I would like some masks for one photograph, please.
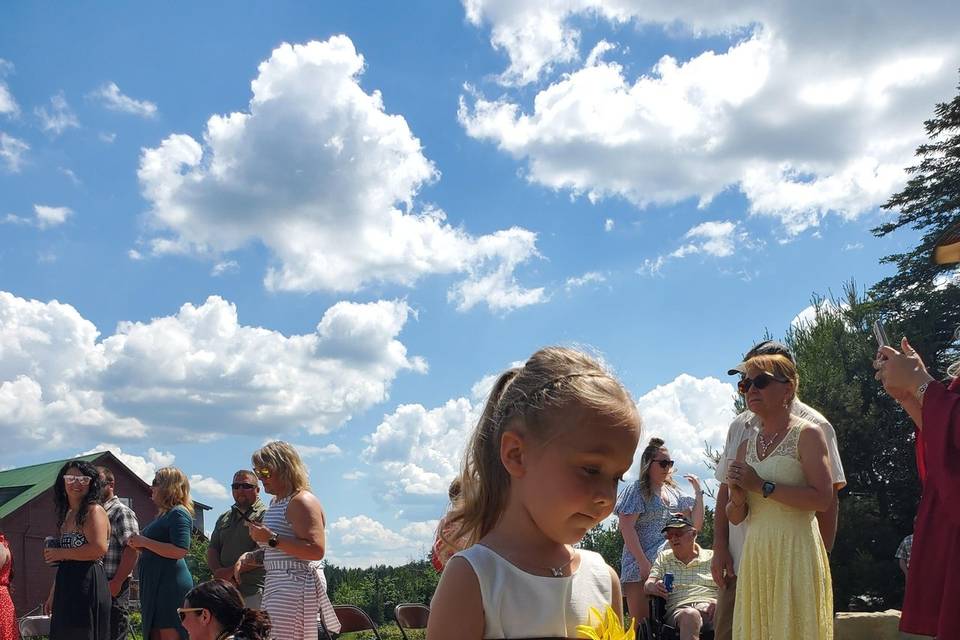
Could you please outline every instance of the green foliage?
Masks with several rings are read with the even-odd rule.
[[[586,533],[578,547],[599,553],[608,565],[619,571],[624,542],[617,522],[611,522],[606,525],[602,522]]]
[[[420,603],[428,605],[439,580],[439,575],[428,561],[418,561],[397,567],[379,566],[366,569],[355,569],[326,565],[324,570],[332,600],[336,604],[352,604],[364,609],[377,624],[392,620],[394,607],[401,603]]]
[[[185,558],[186,563],[191,574],[195,585],[211,579],[212,575],[207,563],[206,554],[209,542],[205,537],[195,533],[192,537],[190,550]]]

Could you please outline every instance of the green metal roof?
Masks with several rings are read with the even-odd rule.
[[[59,471],[63,464],[71,460],[82,460],[90,463],[102,456],[107,452],[97,452],[92,454],[24,467],[0,471],[0,518],[4,518],[34,498],[53,486]]]

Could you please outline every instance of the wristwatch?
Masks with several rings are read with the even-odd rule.
[[[279,542],[279,536],[276,533],[267,540],[268,547],[269,545],[271,548],[275,548],[278,546]]]
[[[776,483],[769,481],[764,481],[762,485],[762,497],[765,498],[769,497],[774,491],[776,488]]]

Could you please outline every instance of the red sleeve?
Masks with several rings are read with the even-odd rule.
[[[926,475],[929,481],[935,482],[942,499],[955,505],[960,498],[960,383],[960,377],[951,382],[949,389],[939,382],[931,382],[924,395],[922,414],[923,420],[922,443],[918,445],[918,454],[922,449]]]

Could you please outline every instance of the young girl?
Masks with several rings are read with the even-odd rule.
[[[447,518],[455,539],[468,547],[449,560],[433,599],[427,635],[432,640],[497,638],[576,637],[576,626],[589,623],[589,609],[611,607],[622,616],[620,584],[616,574],[598,554],[572,547],[584,534],[612,513],[619,483],[631,464],[640,435],[640,415],[626,390],[592,358],[575,350],[552,347],[535,352],[523,367],[507,370],[496,382],[464,456],[460,498]]]

